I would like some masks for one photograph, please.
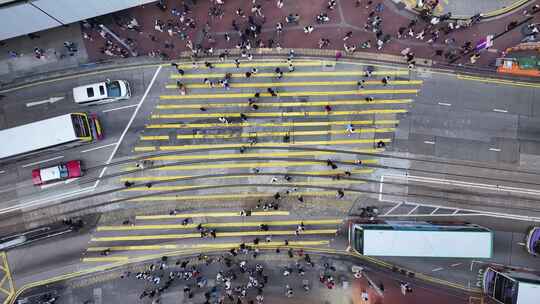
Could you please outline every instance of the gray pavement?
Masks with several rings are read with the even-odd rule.
[[[515,3],[521,3],[524,1],[518,0],[476,0],[472,1],[462,0],[441,0],[433,12],[437,15],[441,15],[450,12],[454,16],[470,17],[478,13],[491,13],[511,6]],[[395,2],[401,2],[411,8],[417,8],[419,2],[427,3],[430,0],[424,0],[420,1],[416,0],[392,0]]]
[[[42,73],[48,73],[69,68],[78,67],[88,62],[88,57],[81,33],[80,25],[76,23],[64,27],[60,27],[41,32],[35,33],[39,38],[32,39],[27,36],[23,36],[2,41],[2,45],[0,45],[0,83],[9,82],[19,79],[23,79],[28,76],[35,76]],[[71,54],[64,46],[65,41],[74,42],[77,48],[77,52]],[[34,52],[35,48],[42,49],[44,53],[41,58],[36,58]],[[16,57],[9,52],[16,52]]]

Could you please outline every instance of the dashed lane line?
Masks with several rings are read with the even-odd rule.
[[[370,109],[366,110],[346,111],[318,111],[276,112],[242,113],[238,112],[234,113],[192,113],[184,114],[186,113],[164,114],[155,114],[151,115],[151,119],[203,119],[224,117],[227,118],[241,118],[243,114],[247,119],[252,118],[258,118],[265,117],[263,118],[276,117],[305,117],[324,116],[328,117],[333,116],[360,115],[391,114],[400,114],[407,113],[408,109]]]
[[[229,243],[196,244],[175,244],[153,245],[144,245],[122,246],[98,247],[91,247],[87,248],[87,252],[97,252],[109,249],[111,251],[134,251],[157,250],[166,250],[189,249],[223,249],[238,248],[241,243],[239,242],[231,242]],[[316,246],[327,245],[331,242],[327,240],[317,240],[313,241],[288,241],[289,246]],[[272,241],[270,242],[261,242],[256,245],[251,242],[243,243],[247,246],[260,248],[272,247],[289,247],[284,245],[284,242],[278,242]]]
[[[331,105],[329,106],[346,105],[356,105],[389,104],[404,104],[413,103],[412,99],[379,99],[371,101],[361,100],[347,100],[325,101],[297,102],[258,102],[256,103],[259,108],[282,107],[301,107],[322,106]],[[194,104],[160,104],[156,106],[156,109],[161,110],[186,109],[200,109],[202,108],[207,109],[233,107],[249,107],[249,102],[240,102],[238,103],[216,103]]]
[[[262,147],[284,147],[324,145],[326,146],[339,145],[375,144],[379,142],[387,143],[391,142],[391,138],[376,138],[372,139],[360,139],[342,140],[320,141],[301,141],[285,143],[283,142],[264,142],[251,145],[251,148]],[[231,149],[249,146],[249,143],[235,143],[233,144],[215,144],[203,145],[159,146],[138,146],[134,148],[134,152],[166,151],[176,151],[200,149],[224,149],[231,148]]]
[[[203,201],[205,202],[213,200],[225,200],[230,199],[237,200],[251,198],[264,198],[273,197],[275,193],[243,193],[221,194],[193,195],[155,196],[148,196],[140,198],[131,199],[130,202],[141,202],[164,201]],[[305,197],[312,197],[335,196],[337,192],[333,191],[307,191],[305,192],[293,192],[289,194],[289,196],[298,197],[302,196]]]
[[[321,121],[299,122],[269,122],[265,123],[261,122],[247,122],[223,124],[224,123],[188,123],[182,124],[178,123],[158,124],[149,124],[144,127],[148,129],[181,129],[204,128],[226,128],[249,127],[305,127],[328,126],[335,126],[352,124],[353,125],[397,125],[400,120],[352,120],[350,121]]]
[[[343,223],[343,219],[318,219],[316,220],[285,220],[277,221],[273,220],[269,221],[241,222],[208,223],[200,224],[206,228],[225,228],[232,227],[236,228],[241,227],[259,227],[263,224],[270,226],[282,226],[299,225],[302,223],[305,225],[335,225]],[[130,225],[108,226],[98,226],[96,231],[125,231],[148,230],[158,230],[181,229],[195,229],[199,224],[189,224],[185,225],[179,224],[159,224],[157,225]]]
[[[361,77],[365,75],[365,71],[338,71],[316,72],[304,72],[296,71],[293,73],[283,73],[283,78],[310,77],[333,77],[352,76]],[[170,75],[170,79],[185,79],[224,78],[225,71],[221,73],[211,73],[189,74],[180,75],[175,73]],[[373,71],[371,75],[382,76],[405,76],[409,75],[409,70],[383,70],[381,71]],[[261,72],[254,74],[250,77],[256,78],[277,77],[276,73]],[[231,73],[231,78],[245,78],[245,73]]]
[[[124,192],[140,192],[163,191],[169,191],[186,190],[190,189],[192,190],[196,190],[200,188],[205,188],[213,186],[209,184],[203,184],[194,186],[191,185],[187,186],[183,185],[165,186],[153,186],[149,188],[145,186],[137,187],[132,187],[121,190]],[[361,184],[365,184],[365,181],[351,180],[326,180],[324,181],[300,182],[296,182],[292,185],[305,187],[309,189],[309,186],[325,186],[340,185]],[[290,183],[275,183],[275,187],[286,187],[291,185]]]
[[[330,135],[337,135],[363,133],[387,133],[394,132],[396,128],[360,128],[351,133],[346,130],[334,130],[312,131],[300,131],[268,132],[258,132],[234,134],[182,134],[176,135],[176,139],[221,139],[244,138],[276,137],[280,136],[307,136]],[[171,138],[167,135],[161,135],[157,136],[140,136],[140,141],[168,140]]]
[[[153,176],[131,177],[125,177],[121,178],[121,181],[130,181],[134,182],[149,181],[163,181],[181,179],[186,179],[196,177],[187,175],[186,176],[176,175],[168,175],[164,176]],[[291,171],[287,171],[288,174],[301,174],[318,176],[323,175],[344,175],[346,171],[342,170],[326,170],[322,171],[309,171],[303,172]],[[213,177],[209,177],[206,179],[235,179],[249,177],[253,177],[252,174],[236,174],[228,176]],[[358,169],[356,170],[349,170],[348,172],[352,174],[369,174],[374,172],[374,169]]]
[[[193,238],[200,238],[201,234],[199,233],[188,233],[184,234],[168,234],[146,235],[111,236],[105,237],[95,237],[91,238],[91,242],[110,242],[133,241],[158,240],[184,239]],[[270,230],[268,231],[247,231],[225,232],[219,232],[216,234],[218,238],[225,237],[263,236],[269,236],[267,235],[275,236],[296,235],[296,230]],[[334,234],[337,233],[337,229],[306,229],[299,234],[302,235]]]
[[[334,91],[304,91],[282,92],[278,92],[276,96],[281,97],[322,96],[335,96],[358,95],[385,94],[393,95],[398,94],[416,94],[420,91],[417,89],[383,89],[373,90],[362,89],[358,90]],[[197,94],[175,95],[161,95],[160,99],[167,100],[180,99],[178,100],[197,99],[211,99],[246,98],[250,98],[254,97],[254,93],[228,93],[222,94]],[[271,94],[267,93],[260,93],[260,97],[271,97]]]
[[[258,88],[281,87],[296,87],[319,86],[356,86],[358,85],[357,81],[310,81],[312,82],[305,81],[299,82],[260,82],[238,83],[233,83],[229,84],[229,88]],[[388,85],[422,85],[423,81],[421,80],[395,80],[391,81],[388,81]],[[206,84],[187,83],[189,84],[185,84],[186,88],[191,89],[208,89],[211,87]],[[363,85],[382,85],[381,81],[366,81]],[[176,89],[179,87],[175,84],[169,84],[165,86],[168,89]]]
[[[509,80],[499,79],[480,77],[464,75],[459,75],[458,73],[457,78],[457,79],[462,80],[467,80],[481,82],[489,83],[500,84],[511,86],[526,87],[536,88],[540,88],[540,83],[524,82],[515,81]]]

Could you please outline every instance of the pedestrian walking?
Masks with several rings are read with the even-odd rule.
[[[310,34],[314,31],[314,27],[311,25],[307,25],[309,26],[305,26],[304,29],[304,33],[306,34]]]

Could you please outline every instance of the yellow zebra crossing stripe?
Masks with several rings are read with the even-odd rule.
[[[314,182],[316,181],[308,182],[280,183],[273,184],[277,187],[285,187],[294,185],[297,186],[301,186],[309,188],[309,186],[329,186],[340,185],[361,184],[365,184],[365,181],[351,180],[324,180],[326,181]],[[210,187],[214,185],[206,184],[208,185],[186,186],[153,186],[149,188],[144,186],[138,187],[130,187],[121,191],[128,192],[133,192],[137,191],[141,192],[160,191],[166,191],[189,190],[196,190],[201,188]]]
[[[191,213],[173,214],[149,215],[136,215],[135,220],[153,220],[172,219],[176,218],[178,219],[193,218],[210,217],[214,218],[225,217],[242,217],[241,212],[206,212],[202,213]],[[253,211],[251,214],[252,217],[257,216],[289,216],[291,212],[287,211]]]
[[[232,158],[259,158],[282,157],[287,157],[310,156],[320,156],[337,154],[336,152],[330,151],[289,151],[277,152],[263,153],[249,152],[249,151],[242,154],[237,153],[217,154],[187,155],[168,155],[162,156],[145,158],[148,160],[174,161],[179,160],[212,160]],[[362,160],[363,163],[370,163],[366,160]]]
[[[325,130],[323,131],[303,131],[281,132],[259,132],[235,134],[185,134],[177,135],[175,139],[221,139],[244,138],[274,137],[281,136],[306,136],[329,135],[338,135],[349,134],[348,130]],[[354,133],[383,133],[394,132],[396,128],[362,128],[354,130]],[[169,140],[169,136],[163,135],[161,136],[140,136],[140,140],[145,141],[165,140]]]
[[[254,113],[205,113],[177,114],[179,113],[171,114],[155,114],[151,115],[151,119],[181,119],[198,118],[196,119],[205,118],[217,118],[221,117],[232,118],[240,118],[242,114],[248,118],[289,117],[302,117],[325,116],[363,115],[384,114],[399,114],[409,112],[405,109],[370,109],[368,110],[346,111],[334,111],[326,112],[328,111],[298,112],[270,112],[262,113],[264,112]]]
[[[270,142],[257,143],[251,146],[253,147],[282,147],[303,146],[324,145],[328,146],[337,145],[374,144],[380,142],[387,143],[391,142],[391,138],[378,138],[374,139],[362,139],[342,140],[320,141],[299,141],[290,143],[276,142]],[[200,149],[213,149],[240,148],[249,146],[249,143],[237,143],[233,144],[221,144],[199,145],[164,146],[139,146],[134,148],[135,153],[136,152],[165,151],[176,151]],[[382,151],[380,150],[365,150],[368,151]],[[359,152],[362,150],[354,150]]]
[[[251,227],[260,227],[260,225],[265,224],[269,226],[284,226],[299,225],[302,223],[305,225],[337,225],[342,223],[344,219],[319,219],[315,220],[293,220],[267,221],[245,222],[234,222],[212,223],[201,223],[202,227],[207,228],[228,228]],[[150,230],[160,230],[183,229],[195,229],[199,224],[189,224],[185,225],[179,224],[157,224],[155,225],[132,225],[110,226],[98,226],[96,231],[127,231]]]
[[[250,198],[266,198],[273,197],[274,193],[235,193],[231,194],[214,194],[202,195],[160,196],[151,196],[140,198],[132,199],[128,201],[135,202],[178,201],[201,201],[205,202],[216,199],[217,200],[225,200],[232,199],[234,200]],[[312,197],[335,196],[337,192],[333,191],[309,191],[305,192],[293,192],[288,195],[297,197],[301,196],[306,197]]]
[[[239,242],[232,243],[229,243],[189,244],[175,244],[153,245],[116,246],[104,247],[90,247],[86,250],[89,252],[98,252],[106,250],[115,251],[134,251],[157,250],[167,250],[190,249],[225,249],[238,248],[241,243]],[[327,240],[317,240],[313,241],[289,241],[286,247],[283,242],[278,242],[274,241],[268,242],[261,242],[256,245],[251,242],[244,243],[246,246],[262,248],[268,248],[280,247],[284,248],[298,246],[320,246],[327,245],[331,242]]]
[[[338,91],[304,91],[282,92],[276,93],[280,97],[290,97],[313,96],[335,96],[358,95],[387,94],[417,94],[419,90],[417,89],[385,89],[373,90],[362,89],[358,90]],[[176,95],[161,95],[160,99],[166,100],[177,99],[211,99],[246,98],[250,98],[254,97],[254,93],[221,93],[217,94],[198,94]],[[260,93],[260,97],[271,97],[270,93]]]
[[[289,66],[288,62],[284,61],[280,62],[265,62],[247,61],[243,61],[239,64],[241,68],[252,67],[269,67],[273,68],[278,67],[287,67]],[[323,66],[324,61],[314,60],[303,60],[301,61],[294,61],[294,66],[297,67],[303,66],[301,67]],[[209,69],[204,64],[200,63],[196,67],[191,63],[179,63],[177,67],[185,70],[198,69]],[[218,63],[212,62],[213,68],[236,68],[236,64],[232,63]]]
[[[412,99],[383,99],[379,100],[368,101],[364,100],[349,100],[327,101],[297,102],[261,102],[256,104],[259,108],[282,107],[301,107],[322,106],[331,105],[329,106],[346,105],[357,105],[380,104],[405,104],[412,103]],[[207,109],[234,107],[249,107],[249,102],[242,102],[240,103],[216,103],[194,104],[160,104],[156,106],[156,109],[162,110],[185,109],[198,109],[202,108]]]
[[[353,76],[362,77],[366,73],[362,71],[354,71],[331,71],[323,72],[325,71],[306,72],[296,71],[292,73],[283,73],[283,78],[308,77],[334,77]],[[175,73],[170,75],[170,79],[202,79],[207,78],[211,79],[220,78],[224,78],[225,72],[220,73],[208,73],[186,74],[182,75]],[[385,71],[373,71],[371,75],[380,76],[404,76],[409,75],[409,70],[387,70]],[[277,73],[260,72],[256,74],[252,74],[252,78],[276,77]],[[231,73],[231,78],[245,78],[245,73]]]
[[[189,123],[181,124],[177,123],[161,124],[149,124],[144,127],[148,129],[181,129],[204,128],[221,128],[252,127],[305,127],[328,126],[335,126],[352,124],[355,125],[397,125],[400,120],[355,120],[351,121],[321,121],[299,122],[266,122],[268,123],[248,122],[234,123],[224,124],[219,122],[213,123]]]
[[[164,176],[154,176],[132,177],[125,177],[121,178],[121,181],[141,182],[142,181],[163,181],[181,179],[192,178],[197,176],[193,176],[185,175],[187,176],[177,175],[168,175]],[[317,176],[330,175],[334,176],[339,174],[344,176],[345,172],[344,170],[325,170],[323,171],[307,171],[305,172],[289,171],[286,173],[293,174],[299,174],[312,175]],[[240,174],[234,174],[234,175],[218,177],[207,177],[207,179],[235,179],[248,177],[252,177],[254,175]],[[372,173],[376,170],[372,169],[358,169],[354,170],[348,170],[349,173],[354,174],[367,174]]]
[[[169,234],[147,235],[134,235],[120,236],[98,237],[91,238],[91,242],[107,242],[134,241],[157,240],[187,239],[190,238],[200,238],[200,233],[187,233],[185,234]],[[297,230],[270,230],[268,231],[248,231],[226,232],[218,232],[216,237],[233,237],[256,236],[278,236],[295,235]],[[332,234],[336,233],[338,229],[307,229],[300,233],[303,235]]]
[[[260,82],[238,83],[231,83],[229,88],[257,88],[280,87],[296,87],[319,86],[357,86],[357,81],[312,81],[310,82],[304,81],[302,82]],[[396,80],[392,81],[388,81],[388,85],[420,85],[424,82],[420,80]],[[203,83],[201,84],[189,83],[184,85],[189,89],[207,89],[211,87]],[[366,81],[363,85],[382,85],[381,81]],[[176,89],[179,87],[175,84],[169,84],[165,86],[168,89]]]

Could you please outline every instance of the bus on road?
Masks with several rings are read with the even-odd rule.
[[[489,267],[484,271],[483,282],[483,291],[485,295],[499,303],[508,304],[536,304],[540,302],[540,276],[532,272],[498,269]]]
[[[529,253],[536,256],[540,256],[540,226],[538,227],[534,227],[530,230],[525,243],[526,244],[526,248]]]
[[[493,233],[488,229],[477,225],[460,223],[413,222],[409,221],[385,221],[387,222],[350,223],[349,232],[349,247],[359,254],[369,256],[429,257],[477,258],[488,258],[492,257]]]
[[[3,144],[0,150],[0,162],[2,162],[23,157],[47,150],[61,149],[67,147],[72,147],[84,143],[90,142],[96,139],[101,139],[103,135],[99,122],[96,115],[90,115],[86,113],[71,113],[19,126],[0,131],[0,140]]]

